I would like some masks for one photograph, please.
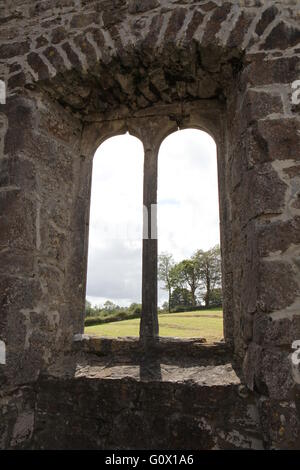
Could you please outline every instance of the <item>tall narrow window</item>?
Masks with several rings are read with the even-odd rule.
[[[87,333],[109,336],[138,336],[141,296],[142,260],[142,230],[143,210],[142,206],[143,182],[143,144],[136,138],[128,134],[107,139],[99,148],[94,156],[92,182],[89,240],[86,316]],[[119,328],[115,320],[127,318],[127,313],[129,318],[135,319],[133,323],[121,322]]]
[[[204,337],[209,341],[219,341],[223,336],[222,303],[219,222],[218,187],[217,168],[216,143],[210,135],[200,130],[189,129],[176,132],[168,136],[161,145],[158,160],[158,242],[159,264],[159,309],[167,315],[159,314],[160,336]]]

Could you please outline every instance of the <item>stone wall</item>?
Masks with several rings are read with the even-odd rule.
[[[162,378],[140,378],[140,366],[117,364],[106,368],[103,375],[103,361],[78,372],[76,377],[47,377],[38,384],[36,404],[37,408],[35,433],[32,443],[32,448],[73,449],[206,449],[261,449],[263,444],[255,398],[248,394],[244,395],[239,381],[230,364],[206,367],[184,369],[180,367],[161,365]]]
[[[162,339],[151,352],[145,355],[138,339],[111,340],[95,338],[76,342],[73,354],[66,357],[63,363],[54,366],[36,382],[33,391],[35,407],[34,414],[23,413],[13,431],[14,438],[9,445],[15,449],[24,448],[24,437],[27,430],[27,447],[35,449],[214,449],[261,449],[264,445],[255,395],[247,390],[241,383],[231,363],[232,359],[229,349],[225,344],[206,345],[202,340],[184,340]],[[19,434],[19,440],[14,437]]]
[[[11,386],[33,387],[38,378],[70,351],[74,333],[82,333],[88,235],[90,180],[94,150],[108,137],[129,131],[148,145],[159,146],[164,137],[178,128],[191,127],[201,128],[213,134],[218,146],[218,158],[223,275],[225,340],[232,348],[243,371],[242,379],[259,397],[262,428],[268,442],[279,447],[296,445],[299,422],[297,411],[297,385],[291,371],[289,356],[292,342],[300,338],[300,276],[299,269],[300,226],[299,104],[292,87],[299,78],[299,4],[298,0],[272,1],[214,1],[136,0],[94,1],[77,0],[17,1],[0,0],[0,77],[7,85],[7,104],[0,104],[0,338],[7,346],[7,365],[0,365],[2,396],[11,397]],[[281,434],[273,435],[273,425],[283,409],[290,410],[293,427],[283,424]],[[18,400],[17,415],[28,414],[29,399]],[[13,414],[11,410],[5,430],[11,435]],[[3,448],[12,441],[3,436]]]

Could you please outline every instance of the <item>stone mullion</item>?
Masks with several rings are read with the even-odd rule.
[[[158,336],[157,296],[157,240],[156,236],[157,230],[157,218],[156,214],[157,194],[157,173],[158,153],[156,149],[146,149],[144,161],[144,183],[143,192],[144,218],[142,268],[142,315],[140,325],[140,337],[143,342],[147,344],[153,342]]]

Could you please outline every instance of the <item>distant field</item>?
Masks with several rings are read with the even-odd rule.
[[[205,337],[209,342],[218,341],[223,337],[223,315],[222,310],[217,309],[213,310],[205,310],[190,312],[167,314],[163,314],[159,315],[160,336],[182,337],[186,338],[191,337]],[[134,319],[117,322],[108,323],[100,325],[85,327],[85,334],[116,337],[121,336],[139,336],[139,319]]]

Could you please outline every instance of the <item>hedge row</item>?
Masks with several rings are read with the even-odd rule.
[[[85,326],[89,326],[107,323],[138,318],[140,318],[140,314],[141,313],[120,311],[121,312],[115,312],[117,313],[104,317],[86,317],[85,320]]]

